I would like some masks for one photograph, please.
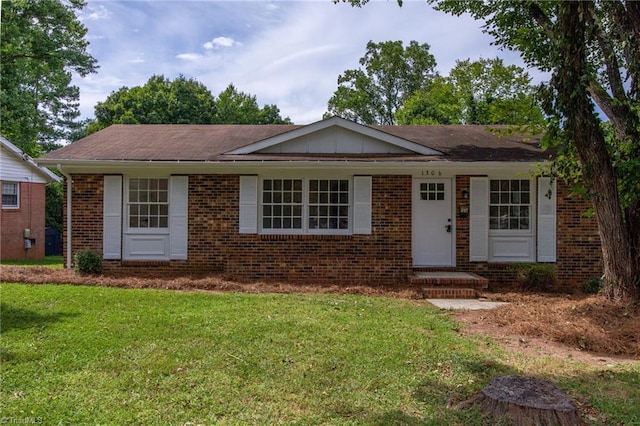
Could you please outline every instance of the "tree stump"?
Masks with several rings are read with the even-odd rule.
[[[552,383],[531,377],[511,375],[496,378],[481,391],[469,399],[456,405],[458,409],[466,409],[479,404],[483,414],[490,416],[495,420],[506,420],[515,425],[550,425],[574,426],[582,424],[576,407],[573,400]]]

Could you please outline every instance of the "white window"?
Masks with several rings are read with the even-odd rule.
[[[310,233],[344,234],[350,231],[351,202],[350,179],[263,179],[261,194],[261,217],[262,231],[266,233],[291,233],[295,234]]]
[[[128,203],[128,223],[130,229],[153,228],[168,228],[169,216],[168,179],[164,178],[129,178]]]
[[[16,182],[2,182],[2,208],[19,208],[19,184]]]
[[[309,219],[308,224],[310,229],[349,230],[349,207],[350,203],[349,194],[349,181],[345,179],[343,180],[332,179],[328,180],[314,179],[309,181],[309,191],[308,202]]]
[[[490,181],[489,226],[490,230],[530,230],[531,218],[531,193],[529,180],[511,179],[493,179]]]
[[[302,229],[303,221],[303,184],[301,179],[266,179],[263,181],[262,204],[262,223],[263,229],[275,230],[282,229],[289,230]]]

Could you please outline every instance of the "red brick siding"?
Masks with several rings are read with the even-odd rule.
[[[570,196],[570,189],[565,185],[558,184],[558,191],[557,212],[558,216],[557,235],[557,259],[559,282],[569,286],[580,286],[590,278],[601,276],[603,272],[601,247],[597,223],[595,217],[588,218],[583,215],[592,204],[584,201],[579,195]]]
[[[270,236],[238,233],[239,177],[231,175],[191,175],[189,179],[189,236],[188,261],[142,262],[103,261],[106,273],[142,273],[162,276],[170,274],[197,275],[217,272],[239,280],[285,280],[293,282],[312,282],[330,284],[356,284],[389,285],[406,282],[412,267],[411,241],[412,181],[411,176],[372,176],[372,234],[344,236]],[[588,204],[582,201],[567,198],[567,189],[559,184],[558,217],[558,260],[559,278],[563,286],[578,286],[587,279],[600,274],[600,254],[595,220],[580,217]],[[102,250],[102,176],[73,175],[73,248]],[[463,190],[469,191],[469,176],[457,176],[456,181],[456,268],[449,269],[476,273],[489,279],[493,288],[514,283],[514,276],[509,264],[469,262],[469,219],[458,214],[460,205],[468,205],[470,200],[463,197]]]
[[[103,240],[103,175],[72,175],[72,258],[78,250],[93,250],[101,253]],[[65,224],[63,228],[63,252],[66,265],[67,244],[68,240],[66,223],[67,215],[67,183],[65,178],[64,187],[64,205],[63,209],[65,220]]]
[[[38,259],[45,257],[45,183],[20,182],[19,187],[19,209],[0,209],[0,259],[7,260]],[[24,229],[30,229],[30,238],[36,241],[29,250],[24,249]]]
[[[142,271],[159,276],[170,274],[197,275],[211,273],[222,273],[240,280],[285,280],[293,282],[314,282],[328,284],[364,283],[373,285],[392,284],[405,282],[411,269],[411,176],[374,176],[372,180],[373,189],[372,212],[372,235],[332,236],[269,236],[238,233],[239,177],[227,175],[194,175],[189,177],[189,236],[188,261],[136,262],[104,261],[105,272],[138,273]],[[83,248],[102,252],[102,176],[73,175],[73,206],[84,206],[73,210],[73,251]]]

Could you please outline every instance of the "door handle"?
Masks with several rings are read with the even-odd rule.
[[[446,225],[445,228],[447,233],[451,233],[452,229],[452,225],[450,224]]]

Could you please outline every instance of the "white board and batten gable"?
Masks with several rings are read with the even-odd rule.
[[[226,153],[232,155],[255,154],[341,154],[350,155],[369,154],[402,154],[443,155],[441,152],[367,126],[362,125],[337,117],[332,118],[301,127],[292,131],[269,138]]]

